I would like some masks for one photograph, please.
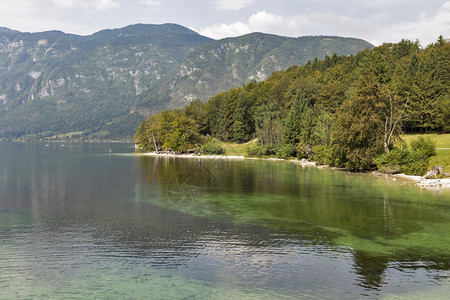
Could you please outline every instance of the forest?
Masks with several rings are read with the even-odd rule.
[[[135,135],[135,143],[145,151],[157,151],[168,150],[180,153],[195,149],[203,149],[204,153],[220,154],[220,141],[243,143],[257,139],[248,149],[248,156],[254,156],[308,159],[320,163],[355,171],[376,169],[389,173],[404,172],[410,174],[425,174],[427,159],[435,153],[435,148],[431,140],[424,138],[414,141],[409,148],[400,136],[405,133],[446,133],[450,131],[450,41],[441,35],[436,42],[423,48],[418,41],[403,40],[397,44],[389,43],[348,56],[329,55],[322,60],[316,58],[302,66],[293,66],[284,71],[274,72],[271,77],[262,82],[253,81],[245,85],[214,96],[205,103],[200,100],[193,101],[183,109],[167,110],[150,116],[140,124]]]

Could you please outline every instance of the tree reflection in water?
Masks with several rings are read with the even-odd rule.
[[[329,170],[318,170],[284,162],[251,161],[245,160],[236,161],[213,159],[197,159],[159,158],[141,159],[141,167],[146,170],[148,183],[158,181],[160,191],[168,191],[167,195],[161,194],[162,199],[172,199],[172,204],[180,204],[173,195],[181,198],[185,204],[188,199],[190,205],[178,209],[185,213],[204,217],[214,220],[225,220],[234,224],[262,226],[274,230],[289,230],[297,239],[300,235],[308,244],[326,245],[328,247],[349,247],[354,259],[353,267],[361,287],[372,289],[378,289],[386,283],[384,273],[391,263],[400,262],[410,268],[421,268],[425,265],[433,268],[444,265],[444,269],[449,270],[447,261],[450,255],[443,245],[439,246],[442,251],[428,251],[436,246],[420,242],[409,244],[410,236],[415,236],[426,230],[424,224],[433,225],[437,222],[448,222],[448,218],[419,199],[414,204],[398,185],[387,185],[384,181],[368,176]],[[414,189],[408,187],[410,194],[417,193]],[[180,181],[185,185],[185,189],[180,189]],[[443,234],[445,227],[442,230],[433,234]]]

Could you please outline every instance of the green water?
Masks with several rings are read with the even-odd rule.
[[[445,299],[450,291],[450,191],[420,189],[409,182],[364,174],[355,174],[324,169],[305,168],[295,163],[245,160],[191,159],[134,156],[132,144],[28,144],[0,143],[0,299],[38,299],[85,298],[106,299],[335,299],[387,298],[403,299]]]

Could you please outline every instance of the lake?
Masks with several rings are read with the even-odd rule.
[[[133,144],[118,144],[0,143],[0,299],[187,299],[359,299],[363,298],[428,299],[446,299],[450,293],[450,191],[420,189],[403,180],[303,166],[288,162],[253,160],[233,160],[135,156]]]

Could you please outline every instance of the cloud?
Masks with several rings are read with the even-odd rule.
[[[19,0],[17,1],[11,2],[7,2],[5,3],[4,1],[0,2],[0,16],[4,17],[11,16],[20,15],[18,14],[22,13],[27,16],[27,15],[31,13],[36,13],[34,12],[39,11],[39,5],[35,1],[29,0]]]
[[[268,13],[264,11],[262,11],[250,16],[248,22],[249,26],[256,31],[266,32],[273,33],[281,33],[283,32],[287,34],[297,27],[294,21],[289,21],[280,16],[277,16],[273,14]]]
[[[200,34],[215,39],[219,39],[227,37],[231,37],[240,36],[252,32],[251,28],[246,24],[241,22],[237,22],[232,24],[224,24],[226,23],[215,24],[204,29],[200,31]]]
[[[254,1],[252,0],[216,0],[214,2],[218,10],[239,10],[243,8],[247,7]]]
[[[374,25],[370,21],[366,19],[362,19],[345,15],[338,15],[328,12],[326,13],[316,13],[303,17],[307,26],[308,30],[314,31],[315,35],[319,32],[325,35],[333,35],[337,34],[351,36],[359,37],[363,33],[374,31]]]
[[[142,4],[149,6],[161,6],[161,2],[156,0],[140,0],[139,3]]]
[[[112,0],[95,0],[97,1],[93,1],[93,5],[99,10],[103,10],[113,8],[117,8],[120,6],[119,3]]]
[[[119,3],[113,0],[53,0],[53,3],[58,7],[66,9],[80,8],[86,10],[104,10],[113,8],[117,8],[120,6]]]
[[[51,30],[59,30],[76,33],[85,32],[89,32],[84,25],[73,24],[68,19],[60,18],[51,18],[58,15],[54,9],[55,7],[51,5],[52,1],[48,1],[46,6],[43,6],[42,3],[34,0],[16,0],[13,2],[0,2],[0,19],[2,23],[0,26],[3,26],[24,32],[37,32]]]
[[[298,23],[299,19],[304,18],[303,30],[309,31],[313,34],[336,35],[362,38],[370,42],[375,45],[379,45],[386,42],[391,42],[396,43],[403,39],[408,39],[414,41],[418,39],[423,46],[425,46],[437,40],[440,34],[447,38],[450,34],[450,1],[447,1],[437,9],[424,11],[419,14],[414,18],[407,20],[396,18],[392,12],[383,10],[376,11],[363,17],[356,17],[336,14],[329,12],[324,13],[319,12],[308,15],[300,16],[294,20]]]
[[[407,37],[405,38],[413,39],[418,38],[422,45],[426,45],[437,40],[438,36],[441,34],[448,38],[450,34],[450,1],[446,1],[438,10],[426,12],[421,13],[417,21],[415,22],[406,22],[399,24],[398,29],[401,32]]]
[[[262,32],[287,36],[316,35],[333,35],[360,38],[364,39],[375,45],[379,45],[385,42],[398,42],[403,39],[418,40],[425,46],[435,41],[441,33],[447,39],[450,35],[450,1],[446,1],[438,8],[426,10],[416,14],[415,18],[404,19],[396,18],[392,11],[383,9],[372,11],[368,14],[355,14],[355,11],[346,11],[339,13],[332,11],[319,11],[306,14],[292,15],[284,17],[263,11],[253,14],[245,21],[228,24],[224,23],[215,24],[198,31],[204,35],[216,39],[247,34],[253,32]]]
[[[246,22],[237,22],[230,24],[221,23],[210,26],[200,31],[200,34],[216,39],[219,39],[227,37],[244,35],[253,32],[261,32],[284,35],[295,35],[297,24],[282,17],[262,11],[250,16]]]

